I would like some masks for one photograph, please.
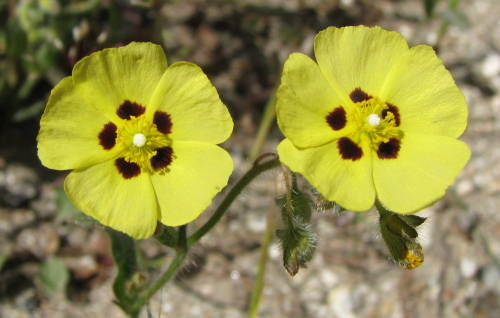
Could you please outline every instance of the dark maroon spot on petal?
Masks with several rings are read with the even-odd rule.
[[[133,162],[128,162],[123,158],[119,158],[115,160],[115,165],[120,173],[124,179],[130,179],[139,175],[141,172],[139,165]]]
[[[354,103],[360,102],[368,100],[372,98],[373,97],[362,90],[358,87],[359,88],[355,88],[349,95],[351,99]]]
[[[128,100],[125,100],[120,106],[117,111],[117,115],[121,118],[126,120],[130,120],[132,116],[137,117],[141,115],[145,112],[145,107],[142,106],[134,102],[132,102]]]
[[[388,112],[394,113],[393,114],[395,119],[395,123],[396,127],[400,126],[400,116],[398,107],[395,106],[391,104],[387,103],[387,105],[389,108],[382,111],[382,117],[384,118],[386,117]]]
[[[346,113],[343,107],[340,106],[336,108],[331,112],[330,112],[326,118],[327,123],[328,123],[333,130],[337,131],[345,127],[347,121],[346,117]]]
[[[360,159],[363,155],[363,150],[355,143],[350,139],[346,137],[343,137],[338,140],[338,147],[340,154],[344,160],[350,160],[355,161]]]
[[[154,123],[157,127],[160,132],[164,134],[168,134],[171,133],[172,126],[172,122],[169,114],[166,113],[161,111],[156,111],[154,115]]]
[[[171,163],[173,159],[173,149],[170,147],[164,147],[156,150],[157,154],[151,158],[151,164],[152,168],[156,170],[165,168],[166,167],[171,164]]]
[[[380,159],[394,159],[398,157],[398,155],[400,148],[400,143],[399,139],[395,138],[391,138],[387,143],[381,143],[377,151],[377,154]]]
[[[117,127],[114,123],[110,122],[106,124],[105,124],[98,136],[100,145],[106,150],[110,150],[111,149],[115,146],[116,142],[117,134]]]

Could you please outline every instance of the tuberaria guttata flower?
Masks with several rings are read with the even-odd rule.
[[[39,156],[43,164],[51,169],[64,170],[72,169],[65,182],[65,191],[77,208],[104,224],[128,234],[137,239],[149,237],[154,233],[158,221],[171,226],[186,224],[196,218],[210,203],[213,197],[226,185],[233,168],[232,160],[227,152],[216,145],[226,140],[232,132],[233,123],[228,111],[221,101],[215,89],[201,69],[192,63],[180,62],[167,67],[167,60],[161,47],[150,43],[132,43],[124,47],[108,49],[92,54],[75,64],[72,75],[62,80],[53,90],[41,121],[41,127],[38,139]]]
[[[373,204],[376,197],[388,208],[399,213],[414,212],[431,204],[441,197],[471,156],[467,145],[457,139],[466,128],[468,111],[464,97],[431,47],[422,45],[411,48],[400,34],[381,29],[358,26],[359,27],[329,28],[317,34],[314,47],[317,64],[304,54],[293,53],[285,64],[277,104],[278,123],[286,138],[278,147],[279,158],[294,171],[301,173],[322,195],[348,209],[358,211],[368,210]]]

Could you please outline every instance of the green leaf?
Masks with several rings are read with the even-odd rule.
[[[100,0],[88,0],[86,1],[72,1],[69,5],[62,8],[61,13],[71,15],[82,14],[90,11],[97,7],[100,3]]]
[[[98,221],[91,217],[85,214],[80,212],[78,215],[73,218],[73,221],[74,223],[84,227],[92,227],[97,225],[101,225]]]
[[[291,208],[293,215],[293,221],[297,221],[299,223],[309,223],[312,213],[313,202],[310,196],[300,191],[297,182],[296,177],[294,173],[292,173],[292,185],[290,190],[291,202],[292,207]],[[282,212],[282,217],[285,222],[288,222],[289,212],[290,212],[287,206],[287,195],[276,199],[276,203],[281,206]]]
[[[23,100],[27,98],[33,89],[40,79],[40,74],[33,72],[34,73],[30,73],[24,82],[19,90],[17,95],[20,100]],[[35,68],[36,68],[35,63],[28,63],[31,65]]]
[[[173,227],[167,226],[163,224],[159,223],[158,226],[159,233],[154,235],[154,238],[158,241],[164,245],[169,247],[176,248],[178,244],[178,235],[179,237],[177,230]]]
[[[388,218],[387,217],[387,221],[386,226],[389,231],[398,236],[411,238],[413,239],[418,237],[418,232],[412,227],[403,221],[397,214],[394,214]]]
[[[450,9],[455,10],[457,8],[459,1],[460,0],[449,0],[448,3]]]
[[[426,14],[427,17],[430,18],[433,16],[434,12],[435,9],[439,1],[440,0],[424,0],[424,6]]]
[[[69,280],[69,271],[66,266],[62,259],[57,257],[53,257],[41,264],[40,270],[38,274],[38,278],[42,288],[47,294],[52,295],[63,292],[65,289]]]
[[[0,271],[1,271],[6,261],[7,261],[8,255],[4,254],[5,253],[0,252]]]
[[[427,219],[426,217],[422,217],[415,215],[410,214],[408,215],[402,215],[402,214],[397,216],[400,218],[410,226],[415,228],[416,227],[417,227],[424,223]]]
[[[21,122],[40,115],[43,111],[45,107],[45,101],[38,101],[27,107],[25,107],[15,112],[12,117],[12,121],[15,122]]]
[[[311,230],[309,225],[301,225],[296,227],[287,227],[276,232],[278,238],[280,239],[283,252],[283,257],[284,267],[291,276],[295,276],[298,272],[300,267],[307,267],[307,262],[311,260],[316,249],[317,237]]]
[[[63,186],[59,186],[56,190],[57,196],[57,200],[56,202],[58,207],[57,212],[56,220],[61,221],[70,221],[83,214],[72,204],[72,203],[66,194],[64,190]],[[82,223],[85,221],[81,219]]]
[[[117,303],[125,312],[130,313],[131,307],[137,297],[133,288],[130,288],[134,286],[129,283],[137,277],[136,273],[140,270],[138,267],[136,245],[135,240],[126,234],[107,227],[107,231],[111,239],[111,247],[115,263],[118,269],[118,274],[113,285],[113,290],[117,299]]]
[[[439,15],[441,18],[451,25],[456,26],[462,29],[466,29],[471,27],[471,24],[469,20],[466,15],[462,12],[453,10],[446,10],[448,11],[441,12]]]
[[[418,232],[413,228],[425,222],[425,218],[420,217],[413,215],[399,215],[388,210],[380,204],[377,200],[375,204],[380,216],[379,220],[379,224],[382,237],[394,261],[398,263],[402,268],[410,270],[420,266],[424,260],[424,254],[421,245],[417,242]]]

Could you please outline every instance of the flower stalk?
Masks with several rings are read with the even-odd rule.
[[[119,272],[114,284],[114,292],[117,299],[116,303],[131,317],[134,318],[138,316],[141,309],[152,296],[161,288],[177,273],[188,254],[190,247],[196,243],[216,225],[230,206],[248,184],[249,184],[262,173],[280,165],[279,157],[276,154],[268,153],[260,156],[254,163],[252,167],[232,188],[207,222],[199,229],[188,238],[186,234],[186,225],[180,226],[177,231],[175,228],[166,226],[159,226],[159,234],[154,237],[161,243],[175,249],[175,256],[166,271],[157,280],[147,287],[143,289],[127,288],[141,270],[137,264],[135,241],[126,234],[110,229],[109,231],[112,242],[112,249]]]

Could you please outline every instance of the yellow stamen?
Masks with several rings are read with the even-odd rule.
[[[138,164],[142,170],[150,172],[152,171],[150,159],[158,153],[156,149],[171,145],[171,141],[168,136],[159,132],[156,125],[142,115],[138,117],[131,116],[131,119],[124,121],[124,125],[117,130],[117,143],[123,147],[124,151],[122,155],[127,162],[133,162]]]
[[[349,120],[357,124],[358,128],[351,134],[350,138],[355,142],[359,144],[364,141],[368,141],[373,149],[377,150],[380,144],[388,142],[392,137],[398,137],[399,131],[396,126],[396,122],[394,114],[387,110],[383,117],[383,111],[389,108],[386,103],[375,97],[367,100],[356,103],[354,108],[349,115]]]

